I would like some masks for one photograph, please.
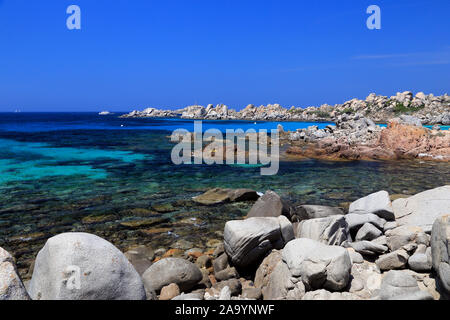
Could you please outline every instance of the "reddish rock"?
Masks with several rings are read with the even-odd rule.
[[[177,284],[173,283],[172,283],[167,286],[166,286],[161,289],[161,293],[159,299],[160,300],[170,300],[175,297],[179,295],[180,295],[180,290]]]

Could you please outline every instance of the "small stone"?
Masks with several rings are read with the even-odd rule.
[[[161,293],[159,299],[160,300],[170,300],[179,295],[180,295],[180,290],[177,284],[173,283],[169,285],[164,287],[161,289]]]

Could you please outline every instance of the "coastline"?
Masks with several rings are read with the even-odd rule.
[[[419,119],[423,125],[450,125],[450,97],[446,93],[442,96],[426,95],[421,91],[414,96],[412,92],[406,91],[390,97],[382,96],[372,93],[364,100],[354,98],[341,104],[332,105],[324,104],[319,107],[295,107],[285,108],[278,104],[270,104],[257,107],[251,104],[239,111],[229,108],[225,105],[221,104],[215,106],[210,104],[206,107],[199,105],[195,105],[176,110],[167,110],[152,108],[148,108],[142,111],[135,110],[120,117],[124,118],[143,118],[147,117],[162,118],[176,118],[200,120],[236,120],[259,121],[263,120],[276,121],[302,121],[335,122],[340,115],[353,115],[359,113],[371,119],[376,123],[387,123],[390,119],[403,115],[412,115]]]

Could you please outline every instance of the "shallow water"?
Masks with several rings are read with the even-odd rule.
[[[90,114],[2,114],[0,123],[0,245],[13,253],[17,259],[21,273],[25,274],[30,263],[48,237],[62,232],[73,231],[91,232],[110,240],[123,250],[136,243],[167,247],[182,239],[189,241],[196,247],[205,247],[210,239],[221,239],[224,222],[245,215],[252,203],[227,204],[214,207],[205,207],[194,204],[190,198],[212,187],[250,188],[263,192],[271,188],[296,203],[339,205],[383,188],[393,194],[411,194],[450,183],[450,164],[413,161],[389,162],[331,162],[312,160],[293,162],[281,162],[277,176],[261,176],[259,168],[250,166],[204,165],[172,165],[169,154],[173,145],[167,138],[171,130],[182,127],[193,130],[193,121],[183,120],[119,119],[115,116],[102,117]],[[241,128],[245,130],[254,126],[254,122],[238,121],[228,122],[206,121],[203,128]],[[311,123],[282,123],[286,130],[290,128],[307,127]],[[268,129],[276,128],[277,122],[261,122],[258,127]]]

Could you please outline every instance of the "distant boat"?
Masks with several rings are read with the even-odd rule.
[[[109,115],[112,113],[108,111],[102,111],[98,114],[101,115]]]
[[[13,112],[18,113],[22,112],[21,111],[20,109],[17,109]]]

